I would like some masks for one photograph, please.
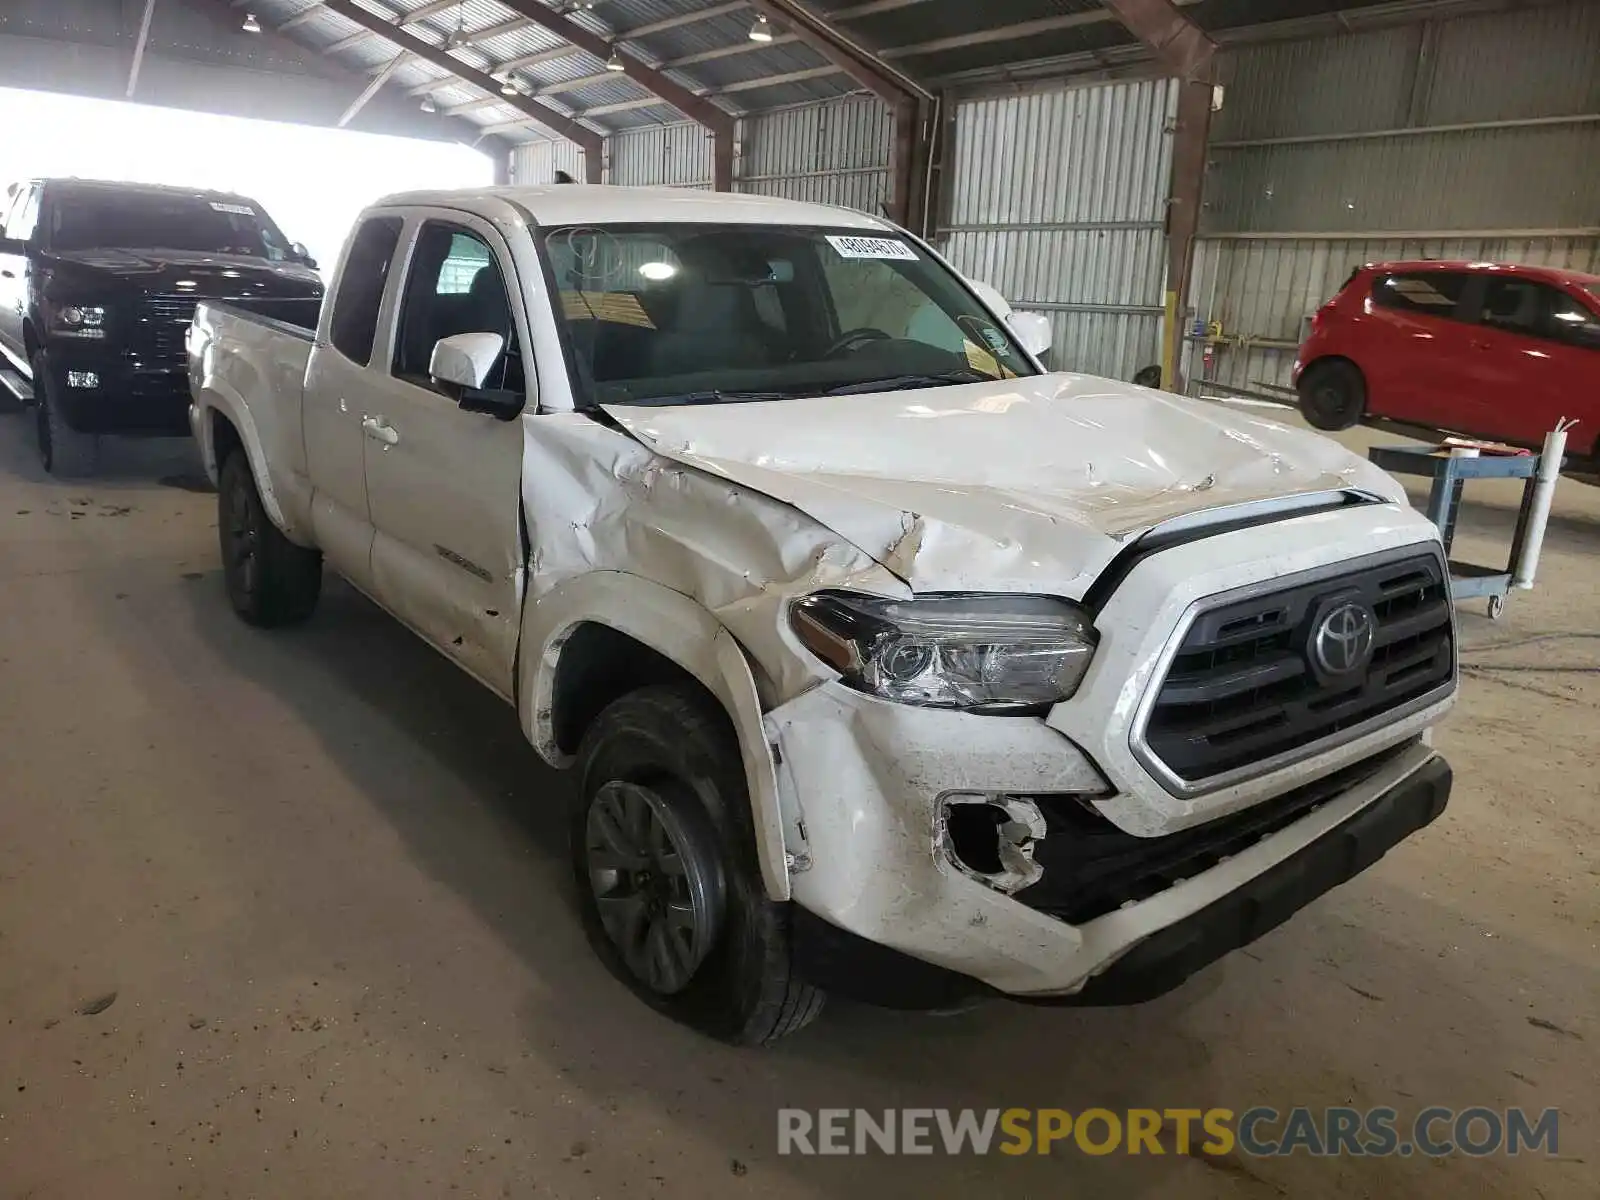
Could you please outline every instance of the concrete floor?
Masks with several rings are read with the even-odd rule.
[[[697,1038],[643,1009],[592,960],[571,911],[557,815],[567,788],[521,741],[512,713],[348,589],[335,585],[309,627],[270,635],[246,629],[227,611],[218,576],[213,496],[196,492],[186,445],[122,444],[98,481],[55,484],[38,470],[26,422],[0,416],[0,1077],[0,1198],[548,1196],[561,1197],[1198,1196],[1594,1197],[1599,1191],[1600,844],[1600,684],[1593,673],[1473,672],[1440,742],[1458,772],[1448,814],[1364,875],[1171,996],[1136,1010],[1076,1011],[994,1006],[956,1018],[909,1018],[837,1003],[813,1029],[768,1053],[733,1051]],[[778,1107],[1248,1107],[1257,1104],[1560,1107],[1561,1158],[1330,1160],[1163,1157],[801,1160],[775,1154]],[[1517,598],[1498,626],[1463,608],[1467,661],[1551,666],[1600,664],[1600,642],[1483,648],[1538,633],[1600,629],[1600,490],[1568,482],[1559,498],[1539,590]],[[1489,485],[1468,512],[1461,549],[1487,554],[1515,516],[1511,489]]]

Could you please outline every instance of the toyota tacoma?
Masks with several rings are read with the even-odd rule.
[[[217,486],[226,595],[244,621],[272,627],[308,618],[330,567],[512,706],[540,755],[576,776],[568,816],[577,902],[593,947],[610,970],[648,1004],[718,1038],[764,1044],[808,1022],[829,991],[899,1008],[953,1008],[993,994],[1048,1004],[1122,1004],[1155,997],[1351,877],[1444,810],[1452,776],[1428,740],[1457,688],[1455,624],[1438,534],[1390,477],[1328,439],[1245,414],[1106,379],[1040,368],[1050,326],[960,275],[919,237],[864,213],[752,195],[564,186],[404,194],[377,203],[354,228],[315,330],[203,302],[190,337],[193,429]]]

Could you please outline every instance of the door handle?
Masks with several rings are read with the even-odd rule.
[[[396,445],[400,440],[399,432],[380,418],[362,417],[362,428],[367,436],[388,446]]]

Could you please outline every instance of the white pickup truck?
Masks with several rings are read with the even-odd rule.
[[[961,277],[919,238],[861,212],[746,195],[561,186],[402,194],[371,207],[354,230],[314,332],[207,302],[189,331],[193,429],[216,483],[227,594],[243,619],[265,627],[309,617],[327,564],[515,708],[538,753],[578,777],[568,804],[578,903],[593,945],[610,970],[652,1006],[725,1040],[762,1044],[806,1024],[829,991],[904,1008],[950,1008],[989,994],[1068,1005],[1130,1003],[1158,995],[1360,871],[1445,808],[1452,776],[1426,735],[1452,702],[1457,678],[1454,617],[1439,539],[1392,479],[1331,441],[1224,408],[1040,365],[1049,325]]]

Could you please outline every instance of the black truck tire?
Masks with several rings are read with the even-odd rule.
[[[35,355],[31,363],[33,378],[36,431],[41,464],[49,475],[63,479],[83,478],[94,474],[99,464],[99,440],[96,435],[77,432],[68,425],[61,411],[55,385],[43,354]]]
[[[228,455],[219,471],[218,528],[226,590],[234,611],[247,623],[267,629],[302,622],[312,615],[320,595],[322,568],[321,553],[293,544],[275,527],[264,508],[245,452],[237,448]]]
[[[651,1007],[706,1034],[736,1045],[766,1045],[802,1028],[820,1013],[826,994],[801,979],[791,967],[788,905],[771,901],[764,892],[742,760],[734,731],[719,705],[693,683],[645,687],[614,702],[590,725],[578,753],[580,784],[571,817],[570,846],[581,917],[591,945],[609,971]],[[696,903],[679,902],[677,928],[684,933],[676,977],[662,980],[646,969],[656,933],[658,923],[673,927],[670,898],[647,901],[642,917],[629,901],[661,885],[663,875],[684,882],[681,893]],[[619,856],[604,832],[603,806],[616,804],[620,788],[635,802],[638,826],[625,840],[642,848],[654,838],[660,850]],[[648,880],[653,864],[671,864]]]

